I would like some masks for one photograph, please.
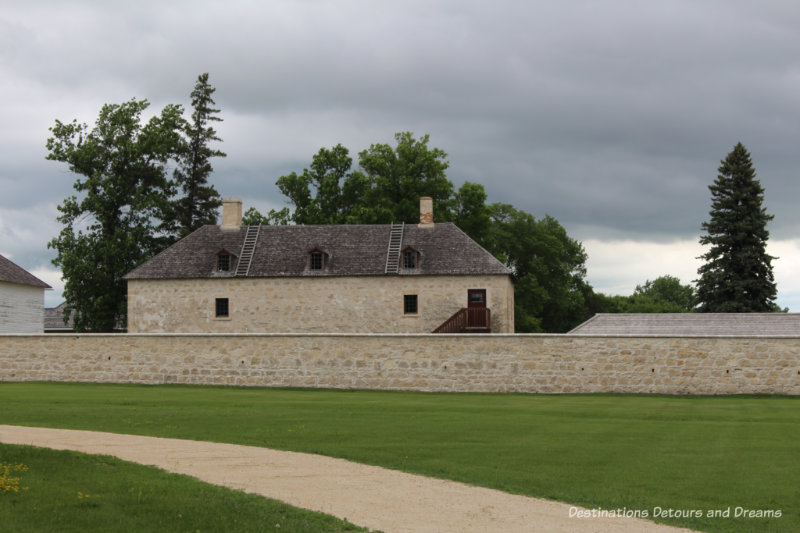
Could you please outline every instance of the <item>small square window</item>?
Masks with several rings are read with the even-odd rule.
[[[323,267],[323,254],[320,252],[312,252],[310,255],[310,268],[313,270],[321,270]]]
[[[418,314],[418,297],[415,293],[414,295],[404,295],[404,314]]]
[[[229,317],[229,298],[216,298],[215,303],[215,316],[219,318],[225,318]]]
[[[226,271],[226,272],[230,270],[231,258],[230,254],[218,254],[218,271]]]
[[[416,268],[416,252],[412,251],[407,251],[403,253],[403,268],[412,269]]]

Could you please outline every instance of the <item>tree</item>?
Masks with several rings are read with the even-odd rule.
[[[695,303],[694,288],[690,285],[682,285],[679,278],[668,275],[664,275],[659,277],[652,281],[648,280],[642,285],[637,285],[632,297],[645,297],[677,306],[678,311],[658,311],[661,312],[688,312],[694,309]]]
[[[290,218],[290,214],[288,208],[283,208],[280,210],[270,209],[266,216],[262,214],[254,207],[250,207],[244,214],[241,221],[242,225],[288,225]]]
[[[465,182],[454,195],[453,204],[452,220],[457,226],[474,240],[485,247],[488,243],[489,235],[492,223],[490,207],[486,205],[487,195],[483,185],[469,182]]]
[[[276,183],[281,192],[295,205],[291,220],[299,224],[340,224],[345,222],[350,212],[360,199],[344,192],[344,183],[350,175],[352,161],[348,149],[339,144],[330,149],[322,148],[313,156],[311,165],[299,175],[295,172],[279,178]]]
[[[278,179],[277,186],[293,205],[292,220],[299,224],[356,224],[397,222],[416,223],[419,219],[419,197],[432,196],[437,206],[437,220],[450,220],[453,186],[444,173],[447,167],[446,153],[437,148],[428,148],[429,135],[417,140],[408,132],[396,134],[397,147],[386,144],[373,144],[370,148],[359,153],[359,169],[351,170],[353,162],[348,150],[340,144],[330,149],[322,148],[312,159],[311,165],[300,174],[293,172]]]
[[[622,295],[609,296],[598,294],[598,299],[595,305],[599,304],[599,308],[594,309],[594,312],[609,313],[680,313],[687,312],[684,308],[675,303],[650,296],[640,295],[620,296]]]
[[[648,280],[642,285],[637,285],[632,295],[626,296],[619,295],[611,296],[600,294],[593,294],[587,298],[592,315],[596,313],[676,313],[689,312],[694,309],[694,288],[690,285],[682,285],[678,278],[670,275],[665,275],[652,280]]]
[[[508,267],[515,274],[515,329],[519,332],[566,332],[586,319],[586,307],[584,295],[589,287],[584,283],[586,254],[581,244],[570,238],[558,221],[548,215],[538,221],[531,215],[506,204],[495,203],[490,206],[492,222],[487,249]]]
[[[58,253],[52,263],[61,268],[65,281],[66,314],[72,312],[76,331],[112,331],[126,322],[126,284],[121,277],[163,248],[166,236],[158,230],[170,216],[170,198],[175,189],[167,176],[166,164],[181,148],[182,106],[169,105],[143,125],[140,116],[149,106],[148,100],[133,100],[125,103],[104,105],[92,130],[85,124],[56,122],[47,141],[48,159],[67,163],[71,171],[79,175],[73,187],[82,197],[70,196],[58,208],[61,214],[57,220],[66,227],[47,245]]]
[[[193,110],[191,121],[186,121],[184,129],[186,141],[177,155],[178,166],[173,175],[184,196],[174,201],[174,230],[178,237],[183,237],[203,225],[216,223],[217,211],[221,204],[220,195],[212,185],[208,185],[208,178],[213,170],[209,160],[213,157],[227,157],[224,152],[210,148],[209,144],[213,141],[222,141],[210,123],[222,121],[216,114],[220,111],[212,107],[215,103],[212,96],[216,89],[208,83],[208,72],[198,76],[194,89],[191,93],[191,103]]]
[[[428,148],[429,135],[425,135],[417,141],[409,131],[395,134],[397,146],[393,148],[387,144],[372,144],[370,148],[359,153],[359,165],[364,175],[355,177],[360,186],[354,188],[364,195],[367,202],[362,208],[371,211],[371,222],[378,223],[400,222],[415,223],[419,222],[419,198],[425,196],[432,197],[437,208],[437,219],[450,220],[450,205],[453,192],[453,186],[444,173],[450,164],[446,160],[447,154],[439,148]]]
[[[775,300],[777,293],[771,262],[774,258],[766,253],[766,245],[769,235],[766,225],[773,218],[762,205],[764,192],[753,167],[750,154],[742,144],[738,143],[721,164],[717,178],[709,188],[713,197],[709,221],[703,223],[702,227],[707,233],[700,238],[700,244],[712,246],[701,258],[707,262],[698,269],[697,292],[700,312],[768,312],[776,309]]]

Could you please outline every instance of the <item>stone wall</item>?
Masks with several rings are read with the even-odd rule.
[[[196,333],[200,332],[235,333],[296,332],[308,333],[339,332],[358,333],[430,333],[461,308],[467,307],[467,289],[487,289],[487,307],[491,309],[493,332],[510,333],[514,331],[514,297],[512,280],[509,275],[441,276],[405,275],[397,276],[270,278],[237,278],[158,280],[128,280],[128,332],[133,333]],[[215,302],[216,298],[228,298],[230,317],[215,318]],[[404,295],[418,295],[418,314],[404,313]]]
[[[552,335],[446,335],[258,334],[88,335],[0,335],[0,381],[68,381],[158,384],[168,383],[378,389],[402,389],[428,391],[524,392],[535,393],[594,393],[601,392],[689,394],[800,394],[800,337],[702,337],[680,338],[658,337],[603,337]]]

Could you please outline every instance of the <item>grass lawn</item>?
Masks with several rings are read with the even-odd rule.
[[[51,383],[0,383],[0,423],[94,430],[244,444],[324,454],[382,466],[604,509],[654,510],[701,511],[701,518],[656,518],[663,522],[710,531],[800,531],[800,397],[689,397],[617,395],[557,395],[430,394],[403,392],[300,390],[177,386],[147,386]],[[780,518],[736,517],[737,509],[781,511]],[[705,517],[708,512],[729,510],[730,516]]]
[[[312,531],[331,532],[367,531],[325,514],[297,509],[273,500],[200,482],[190,477],[167,473],[159,469],[134,464],[107,457],[12,445],[0,445],[0,514],[3,531],[24,532],[52,531],[81,533],[88,531],[131,532],[135,531],[206,532],[234,531],[241,532],[287,531],[305,533]]]

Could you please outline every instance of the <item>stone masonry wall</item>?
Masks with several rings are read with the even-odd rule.
[[[493,332],[510,333],[514,331],[514,298],[512,281],[508,275],[442,276],[403,275],[397,276],[270,278],[236,278],[157,280],[128,280],[128,332],[133,333],[266,333],[277,332],[328,333],[430,333],[461,308],[467,307],[467,289],[483,288],[487,289],[487,306],[491,309]],[[215,298],[229,298],[230,317],[222,319],[215,317]],[[411,315],[404,313],[404,298],[405,294],[417,294],[419,313]]]
[[[448,391],[553,393],[592,393],[603,392],[689,394],[800,394],[800,337],[703,337],[681,338],[657,337],[602,337],[555,335],[465,335],[243,334],[167,334],[87,335],[61,334],[53,335],[0,335],[0,381],[67,381],[157,384],[174,383],[283,387],[306,387]]]

